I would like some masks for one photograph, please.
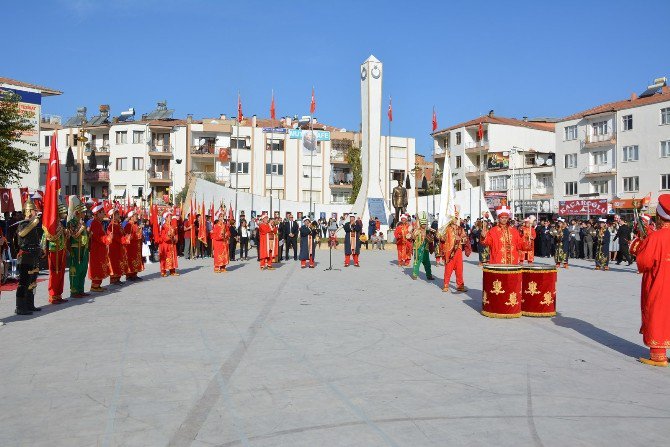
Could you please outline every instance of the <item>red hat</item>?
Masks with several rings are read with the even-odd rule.
[[[657,209],[656,208],[657,213],[663,220],[670,221],[670,194],[663,194],[659,196],[658,202]]]

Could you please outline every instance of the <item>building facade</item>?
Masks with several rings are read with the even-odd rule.
[[[560,201],[607,199],[611,212],[625,213],[633,208],[633,199],[649,198],[650,209],[654,210],[659,194],[670,191],[670,93],[664,77],[639,96],[634,93],[629,99],[601,105],[572,115],[560,120],[556,126],[556,149],[557,167],[555,196]]]
[[[309,118],[286,117],[279,120],[260,119],[255,116],[238,121],[223,115],[216,118],[192,119],[173,119],[164,101],[153,111],[136,120],[132,110],[112,118],[108,106],[101,106],[98,115],[88,118],[84,108],[58,128],[58,145],[62,170],[62,179],[66,192],[78,191],[80,181],[82,195],[100,199],[130,199],[136,202],[150,197],[155,201],[169,201],[187,185],[192,178],[202,178],[240,191],[287,200],[328,204],[348,204],[353,188],[353,170],[346,156],[350,147],[360,147],[360,133],[325,125]],[[414,166],[414,138],[384,137],[380,138],[382,164],[379,168],[379,179],[385,189],[385,199],[394,185],[393,179],[403,180]],[[42,128],[40,141],[43,160],[40,185],[44,185],[50,140],[56,129]],[[74,183],[67,180],[71,176],[65,165],[68,147],[73,149],[77,164]],[[95,157],[92,165],[91,157],[94,152]]]
[[[433,132],[435,160],[441,172],[444,168],[444,164],[450,162],[454,186],[457,191],[480,186],[484,186],[484,194],[489,208],[494,209],[502,205],[513,205],[513,213],[521,215],[552,212],[554,189],[554,167],[555,138],[553,120],[549,119],[521,120],[496,116],[492,111],[486,115]]]

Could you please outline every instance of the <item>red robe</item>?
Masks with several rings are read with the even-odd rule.
[[[394,231],[395,242],[397,247],[398,257],[398,264],[401,266],[405,265],[409,265],[411,259],[412,253],[412,242],[405,237],[410,231],[409,225],[405,224],[399,224]]]
[[[110,277],[118,277],[122,276],[126,273],[127,265],[127,256],[126,249],[127,239],[119,223],[113,221],[109,223],[107,231],[108,237],[110,241],[109,248]]]
[[[211,232],[214,267],[215,270],[225,268],[229,262],[229,249],[230,229],[228,224],[221,222],[217,222],[213,227]]]
[[[641,308],[642,324],[640,330],[645,345],[651,348],[670,348],[670,223],[664,223],[662,228],[650,233],[645,240],[641,242],[637,256],[637,263],[639,272],[643,273],[641,293]]]
[[[166,223],[161,227],[160,236],[159,254],[160,262],[160,268],[162,273],[166,273],[178,269],[178,260],[176,254],[176,244],[178,236],[175,228],[170,223]]]
[[[108,277],[110,273],[108,250],[109,239],[104,230],[101,222],[93,218],[90,228],[90,242],[89,267],[88,272],[89,278],[93,281],[101,281]]]
[[[521,247],[519,253],[521,263],[525,260],[532,263],[534,260],[534,243],[536,236],[536,232],[534,228],[530,227],[523,226],[519,229],[521,240]]]
[[[486,246],[490,247],[490,264],[511,264],[515,265],[519,263],[519,251],[521,247],[521,239],[518,231],[508,225],[504,227],[499,224],[489,230],[485,238],[482,239],[481,243]]]
[[[144,270],[142,251],[142,243],[143,239],[142,235],[142,231],[139,226],[135,223],[128,222],[124,228],[124,233],[129,240],[127,247],[126,245],[127,265],[126,273],[132,276]]]
[[[261,260],[267,260],[270,262],[274,262],[274,258],[278,256],[279,251],[278,246],[278,235],[277,237],[278,228],[262,222],[258,227],[259,235],[259,256]],[[268,259],[272,257],[272,260]]]

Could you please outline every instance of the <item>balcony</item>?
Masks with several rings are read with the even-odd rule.
[[[343,164],[347,164],[345,151],[335,150],[331,150],[330,157],[330,162],[332,163]]]
[[[443,159],[445,158],[448,151],[447,150],[443,148],[438,147],[434,149],[434,156],[435,160],[439,159]]]
[[[171,173],[168,171],[149,171],[148,173],[149,183],[168,185],[166,184],[171,184]]]
[[[173,147],[168,144],[150,144],[149,147],[149,156],[159,158],[171,158],[172,156]]]
[[[581,146],[585,149],[589,149],[608,146],[616,144],[616,135],[612,133],[606,133],[608,134],[596,135],[587,135],[585,140],[583,140],[583,145]]]
[[[477,154],[480,152],[487,152],[489,148],[489,143],[487,139],[480,141],[474,141],[465,143],[465,154]]]
[[[109,183],[109,170],[96,170],[94,171],[88,171],[84,172],[84,181],[90,183]]]
[[[485,170],[475,166],[470,166],[466,168],[465,169],[465,173],[466,177],[475,177],[484,175],[485,171]]]
[[[104,141],[100,142],[92,142],[88,144],[84,151],[86,156],[89,156],[92,150],[94,149],[97,155],[108,155],[110,150],[109,141]]]
[[[616,169],[609,165],[590,165],[583,169],[580,173],[586,178],[593,178],[613,176],[616,175]]]
[[[230,174],[217,173],[209,171],[206,172],[202,171],[192,171],[191,173],[194,177],[202,179],[213,183],[217,183],[226,186],[230,186]]]

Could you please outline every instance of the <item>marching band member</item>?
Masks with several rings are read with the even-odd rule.
[[[110,269],[109,264],[109,253],[108,249],[109,243],[109,239],[103,228],[104,210],[104,205],[101,203],[93,206],[92,211],[94,217],[90,226],[90,244],[89,271],[89,277],[91,280],[91,292],[104,292],[106,289],[101,286],[102,281],[109,276]]]
[[[567,227],[565,220],[559,216],[557,228],[550,230],[551,235],[555,241],[555,256],[554,254],[556,268],[560,268],[562,264],[562,267],[568,269],[568,256],[569,250],[570,232]]]
[[[18,285],[16,292],[16,306],[15,313],[18,315],[30,315],[35,311],[39,311],[42,309],[34,306],[34,298],[37,276],[40,270],[39,265],[39,260],[41,252],[39,231],[40,219],[37,215],[37,210],[32,200],[28,197],[25,202],[23,211],[25,219],[18,223],[18,227],[16,232],[18,241],[17,263],[19,276]]]
[[[408,241],[407,236],[411,229],[408,224],[408,218],[407,214],[402,214],[400,217],[400,222],[396,227],[394,231],[395,242],[397,247],[398,267],[409,266],[411,258],[411,243]]]
[[[309,263],[309,268],[314,268],[314,256],[315,244],[316,244],[314,232],[310,224],[310,219],[306,217],[302,220],[302,224],[298,230],[300,237],[300,253],[299,257],[301,264],[301,268],[306,268],[307,263]]]
[[[278,229],[273,220],[271,221],[266,213],[264,213],[261,218],[261,222],[258,226],[259,240],[259,245],[258,249],[259,253],[260,269],[263,270],[274,270],[273,264],[274,258],[278,256],[279,251],[278,238]]]
[[[176,270],[178,267],[178,260],[176,254],[177,233],[176,229],[176,225],[173,225],[172,221],[176,221],[177,217],[175,216],[171,220],[171,211],[166,211],[163,215],[164,222],[160,232],[160,237],[159,254],[161,274],[162,277],[171,276],[179,276],[179,274]]]
[[[599,225],[594,242],[595,247],[594,251],[595,255],[595,270],[609,270],[609,262],[610,258],[609,254],[610,240],[610,233],[607,227],[607,220],[601,217],[598,221]]]
[[[417,280],[420,269],[420,265],[423,264],[426,274],[427,280],[433,280],[430,261],[430,252],[432,252],[435,242],[435,232],[432,228],[427,228],[427,219],[424,211],[418,222],[419,226],[414,228],[414,229],[407,237],[411,239],[413,244],[413,251],[414,259],[412,279]]]
[[[214,224],[211,231],[213,253],[214,273],[223,273],[227,271],[226,267],[229,262],[230,257],[229,247],[230,249],[230,229],[227,223],[221,218],[225,211],[218,211],[214,216]]]
[[[534,216],[531,218],[525,218],[522,226],[520,229],[520,233],[522,246],[520,252],[520,264],[523,264],[524,260],[529,264],[534,262],[534,256],[535,248],[534,244],[536,237],[536,232],[533,226]]]
[[[498,220],[498,224],[489,230],[482,229],[482,244],[490,249],[490,257],[489,262],[492,264],[508,264],[517,265],[519,262],[519,249],[521,245],[521,239],[518,231],[509,225],[509,220],[511,213],[510,209],[505,206],[497,209]]]
[[[469,239],[464,229],[460,224],[459,215],[459,211],[456,210],[455,217],[442,229],[438,233],[439,240],[443,242],[445,264],[444,275],[443,292],[449,292],[449,283],[453,272],[455,272],[456,278],[457,291],[465,293],[468,289],[464,286],[463,269],[463,251],[467,257],[471,254],[471,248]]]
[[[657,213],[660,225],[655,231],[649,232],[644,240],[640,244],[637,255],[638,271],[643,273],[641,295],[641,313],[642,321],[640,332],[643,336],[643,343],[650,348],[650,357],[638,359],[643,363],[655,366],[668,366],[667,351],[670,345],[670,293],[670,194],[663,194],[658,197]]]
[[[67,221],[67,228],[70,236],[68,261],[69,269],[70,291],[72,298],[82,298],[89,295],[85,290],[85,280],[88,268],[89,256],[89,237],[86,225],[83,219],[83,214],[86,208],[75,194],[69,197],[69,205]]]
[[[121,277],[126,274],[127,266],[127,255],[125,245],[128,245],[128,238],[124,235],[124,231],[121,227],[119,210],[111,208],[108,213],[110,220],[107,230],[108,237],[110,241],[109,246],[110,280],[110,285],[118,285],[122,284]]]
[[[142,230],[137,223],[138,219],[137,211],[133,210],[127,214],[127,221],[123,231],[128,241],[126,247],[126,254],[127,258],[126,267],[126,279],[130,281],[141,281],[142,279],[136,275],[144,270],[144,266],[142,252],[143,239]]]
[[[47,236],[47,232],[43,232],[41,245],[48,259],[49,277],[48,291],[49,293],[49,303],[54,304],[58,304],[69,301],[62,298],[66,265],[67,260],[66,257],[67,252],[66,245],[69,234],[62,224],[60,219],[66,219],[68,211],[64,204],[60,203],[58,205],[59,219],[57,223],[56,234]]]
[[[344,267],[348,267],[350,264],[350,259],[353,254],[354,267],[360,267],[359,258],[361,246],[361,236],[363,233],[362,222],[356,220],[356,215],[352,213],[349,216],[349,222],[346,222],[343,227],[345,234],[344,242],[345,244],[345,260]]]

